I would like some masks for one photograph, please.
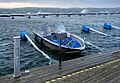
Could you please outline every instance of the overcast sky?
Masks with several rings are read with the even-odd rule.
[[[77,7],[83,8],[88,7],[99,7],[97,8],[105,7],[109,8],[110,7],[120,7],[120,0],[0,0],[0,8],[14,8],[18,7],[16,8],[21,7],[58,7],[62,8]]]

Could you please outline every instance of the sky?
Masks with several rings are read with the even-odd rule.
[[[109,8],[116,7],[120,7],[120,0],[0,0],[0,8],[12,8],[27,7],[50,7],[65,8],[77,7],[82,8],[91,7],[104,8],[102,7]]]

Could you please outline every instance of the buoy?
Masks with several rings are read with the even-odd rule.
[[[59,14],[57,14],[56,17],[59,17]]]
[[[28,40],[27,39],[25,35],[25,32],[23,31],[21,31],[20,36],[21,34],[21,39],[24,41]]]
[[[11,18],[14,19],[14,17]]]
[[[68,17],[71,17],[70,13],[69,15],[68,13]]]
[[[80,17],[82,14],[79,14]]]
[[[90,29],[86,26],[82,26],[82,31],[89,33],[90,31]]]
[[[103,28],[107,29],[111,29],[111,25],[106,23],[105,22]]]
[[[45,15],[43,15],[43,18],[45,18]]]
[[[31,17],[32,16],[28,16],[29,20]]]

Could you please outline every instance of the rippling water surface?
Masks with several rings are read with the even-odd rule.
[[[116,29],[107,30],[102,28],[104,23],[108,23],[115,26],[120,27],[120,15],[97,15],[79,16],[75,15],[77,16],[70,16],[72,17],[64,16],[58,16],[60,17],[53,16],[49,16],[45,18],[41,17],[33,17],[30,19],[29,19],[26,17],[15,17],[15,19],[7,18],[0,18],[0,76],[9,74],[13,73],[13,37],[16,36],[20,35],[21,30],[22,31],[25,31],[28,35],[29,36],[34,40],[34,34],[31,32],[35,30],[40,30],[42,25],[45,24],[49,25],[51,27],[55,27],[55,24],[60,23],[64,24],[64,25],[69,33],[75,34],[83,38],[85,38],[85,42],[86,41],[93,44],[94,45],[98,46],[100,48],[95,48],[89,45],[86,45],[86,49],[83,51],[84,55],[88,55],[86,56],[93,54],[100,53],[102,51],[100,50],[101,48],[103,53],[104,52],[111,51],[120,48],[120,39],[116,39],[115,37],[120,37],[120,30]],[[49,62],[50,61],[43,56],[43,55],[33,48],[33,46],[27,41],[21,41],[21,50],[20,48],[21,54],[20,53],[21,63],[21,70],[23,71],[28,69],[32,69],[32,68],[44,66],[48,64]],[[98,30],[107,34],[111,36],[108,37],[104,36],[94,32],[88,33],[83,32],[82,33],[81,28],[84,25],[86,25],[94,29]],[[47,49],[41,48],[42,50],[52,58],[52,62],[53,64],[57,62],[58,60],[58,54],[50,53],[52,52]],[[63,60],[67,60],[72,58],[69,55],[68,54],[67,57]],[[79,54],[78,56],[80,56]],[[74,56],[73,58],[75,58]]]

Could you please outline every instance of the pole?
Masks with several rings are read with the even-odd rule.
[[[59,53],[60,51],[59,60],[59,69],[61,69],[61,60],[62,56],[61,51],[61,39],[59,39]]]
[[[13,77],[19,77],[21,75],[20,70],[20,36],[15,36],[17,37],[13,37],[14,41],[13,45],[14,43],[14,73]]]

